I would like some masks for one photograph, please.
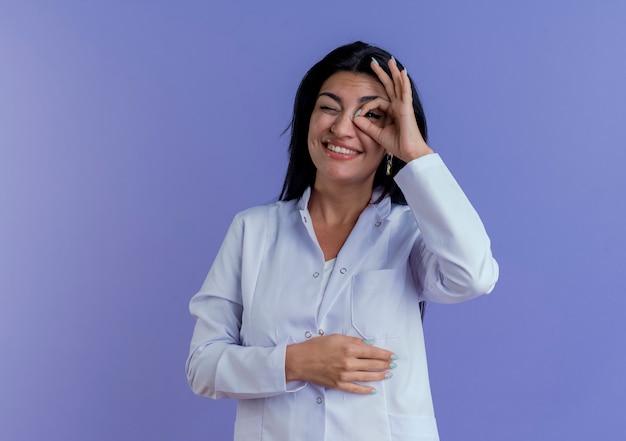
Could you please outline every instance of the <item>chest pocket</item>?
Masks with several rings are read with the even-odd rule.
[[[419,320],[419,305],[417,295],[413,296],[412,290],[407,289],[405,269],[387,269],[363,272],[353,276],[351,290],[351,324],[354,329],[362,338],[369,339],[393,338],[401,336],[407,320]],[[413,317],[413,311],[417,308],[417,315]]]

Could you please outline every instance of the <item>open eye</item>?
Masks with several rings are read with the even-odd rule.
[[[382,118],[384,116],[378,112],[368,111],[364,116],[371,119],[378,120]]]

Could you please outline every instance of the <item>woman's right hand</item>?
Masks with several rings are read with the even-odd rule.
[[[285,366],[286,381],[302,381],[309,382],[326,387],[359,394],[368,394],[375,393],[375,387],[358,384],[358,382],[369,382],[382,380],[390,377],[389,370],[395,367],[395,355],[390,351],[367,344],[360,338],[335,334],[327,336],[316,337],[301,343],[294,344],[287,346]]]

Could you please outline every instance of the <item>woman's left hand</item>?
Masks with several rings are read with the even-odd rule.
[[[376,62],[372,61],[371,66],[383,85],[388,96],[388,100],[381,97],[368,102],[360,108],[358,114],[353,120],[354,124],[363,132],[383,147],[388,153],[397,157],[407,163],[412,160],[433,152],[423,139],[415,118],[410,81],[406,69],[401,72],[393,58],[388,63],[391,73],[391,78]],[[369,111],[379,109],[386,113],[386,120],[383,127],[378,126],[365,117]]]

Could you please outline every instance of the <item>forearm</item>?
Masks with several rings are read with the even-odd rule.
[[[442,291],[446,297],[437,300],[447,302],[453,302],[489,292],[492,290],[498,276],[498,266],[492,256],[489,239],[480,218],[455,180],[443,163],[438,155],[429,155],[410,163],[396,176],[396,180],[403,191],[409,205],[414,213],[421,232],[421,241],[413,262],[424,284],[423,288],[427,293],[430,288]]]
[[[270,348],[258,347],[247,347],[217,342],[196,349],[190,356],[187,366],[187,375],[190,386],[196,394],[214,399],[223,398],[246,399],[268,397],[282,394],[289,391],[285,379],[285,343]]]

